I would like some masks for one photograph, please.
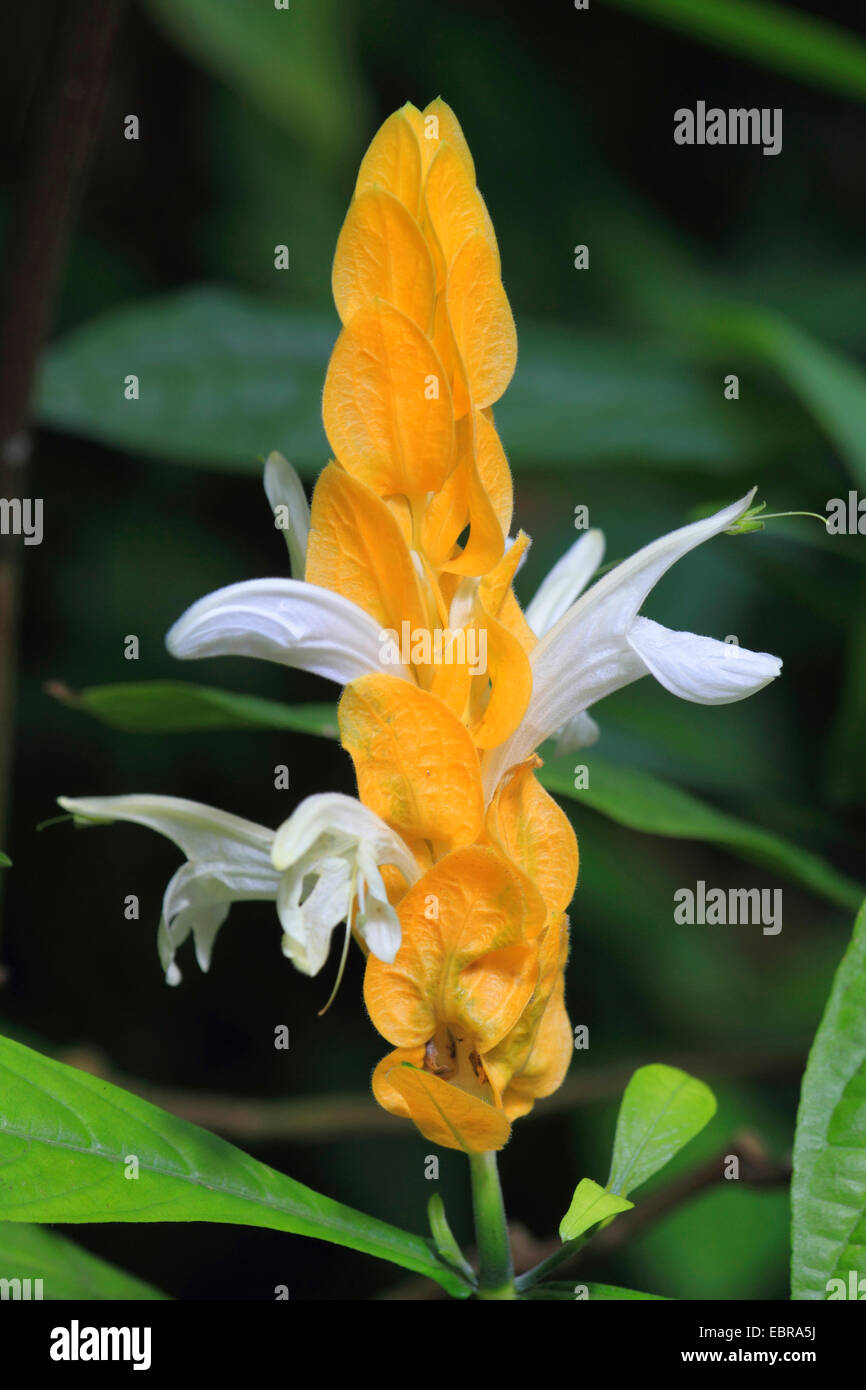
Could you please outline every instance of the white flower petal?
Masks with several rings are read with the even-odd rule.
[[[310,509],[302,482],[292,465],[278,452],[272,452],[266,461],[264,473],[264,489],[269,503],[276,520],[285,523],[280,526],[288,547],[292,576],[303,579],[310,524]]]
[[[190,860],[221,861],[243,865],[255,861],[268,866],[275,832],[267,828],[201,803],[175,797],[150,794],[135,794],[109,797],[74,798],[60,797],[57,802],[73,815],[79,824],[125,821],[150,828],[172,840]]]
[[[267,868],[251,864],[247,869],[224,863],[195,861],[184,864],[171,879],[163,898],[163,928],[159,942],[163,968],[167,970],[177,950],[192,931],[194,937],[196,957],[202,972],[209,969],[214,938],[227,917],[231,904],[240,901],[275,901],[280,877],[269,864]]]
[[[363,922],[363,933],[365,941],[373,955],[387,963],[393,963],[401,943],[402,929],[398,914],[391,904],[378,898],[371,898],[368,903]]]
[[[357,605],[330,590],[298,580],[266,579],[232,584],[194,603],[171,628],[165,639],[169,652],[180,660],[225,655],[244,655],[307,670],[344,684],[361,675],[380,670],[405,677],[403,666],[382,663],[380,656],[381,627]]]
[[[277,904],[284,931],[284,951],[304,973],[315,974],[327,959],[332,931],[339,921],[349,919],[354,899],[358,898],[357,927],[372,952],[391,961],[400,943],[400,921],[388,902],[380,865],[395,865],[410,885],[418,879],[419,869],[405,842],[372,811],[354,798],[336,794],[317,794],[306,799],[276,832],[272,856],[274,866],[283,873]]]
[[[591,529],[577,539],[545,577],[525,611],[525,617],[536,636],[542,637],[566,611],[584,589],[599,566],[604,554],[605,542],[603,533],[597,529]]]
[[[59,804],[73,815],[78,825],[101,824],[124,821],[148,827],[172,840],[189,860],[174,874],[165,891],[158,940],[161,961],[170,984],[180,979],[174,960],[175,951],[193,932],[198,960],[203,971],[209,967],[213,941],[233,902],[245,900],[275,900],[280,878],[270,859],[274,833],[266,828],[208,806],[183,799],[147,794],[97,798],[58,798]]]
[[[579,748],[593,746],[598,740],[601,732],[598,723],[585,711],[580,711],[556,732],[555,756],[564,755]]]
[[[319,793],[306,798],[276,832],[273,845],[272,862],[277,869],[284,870],[315,847],[319,854],[343,855],[349,850],[355,852],[360,844],[377,865],[390,864],[396,866],[411,885],[419,875],[417,863],[402,838],[372,811],[355,798],[337,793]]]
[[[482,756],[482,773],[487,798],[492,795],[501,778],[509,768],[523,761],[546,740],[584,711],[618,689],[646,674],[646,666],[620,634],[605,627],[603,621],[593,622],[590,613],[583,624],[573,617],[592,594],[592,590],[571,608],[567,615],[539,644],[530,655],[533,679],[532,695],[524,717],[514,734],[504,744]],[[553,632],[559,632],[556,644],[550,640]]]
[[[504,772],[530,755],[545,740],[579,714],[609,694],[645,674],[650,668],[628,640],[639,609],[654,585],[675,562],[704,541],[728,529],[750,507],[754,489],[746,497],[710,517],[688,525],[648,545],[600,579],[574,603],[541,639],[530,655],[534,684],[529,706],[520,726],[506,743],[484,755],[483,772],[486,794],[491,797]],[[740,697],[751,693],[751,688],[743,688]]]
[[[283,952],[301,972],[311,976],[317,974],[327,960],[333,930],[341,921],[345,921],[351,909],[351,869],[344,859],[321,859],[316,865],[296,869],[294,865],[283,874],[277,897],[277,909],[284,932]],[[302,903],[304,880],[311,872],[317,874],[312,889]]]
[[[629,644],[644,662],[649,672],[671,693],[685,700],[708,705],[731,703],[757,692],[780,674],[782,663],[780,659],[767,653],[757,653],[734,644],[685,632],[674,632],[648,619],[637,618],[628,635]]]
[[[574,607],[605,607],[608,618],[624,633],[631,624],[649,593],[667,570],[687,553],[709,539],[725,531],[748,510],[757,489],[753,488],[745,497],[714,514],[669,533],[644,547],[598,580]],[[573,608],[558,621],[560,627],[570,619]]]

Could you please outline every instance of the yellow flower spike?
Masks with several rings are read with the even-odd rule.
[[[355,602],[385,628],[399,628],[404,618],[414,627],[427,625],[426,607],[410,552],[400,526],[387,504],[359,480],[332,463],[322,471],[313,493],[305,575],[307,582],[326,587]]]
[[[474,684],[479,694],[469,727],[475,745],[481,749],[494,748],[505,741],[520,723],[527,709],[532,692],[532,671],[528,657],[519,640],[500,622],[489,614],[480,600],[475,601],[475,624],[486,633],[487,676],[476,676]]]
[[[422,544],[428,557],[444,571],[461,575],[480,576],[496,565],[504,550],[505,536],[498,516],[480,474],[472,417],[468,415],[456,425],[457,464],[439,492],[432,498],[425,511],[421,533]],[[468,523],[469,537],[463,550],[455,551],[457,539]]]
[[[337,710],[342,743],[353,758],[361,800],[401,835],[423,839],[448,848],[472,843],[482,828],[484,809],[478,753],[467,730],[440,699],[395,676],[373,675],[358,678],[346,687]]]
[[[500,1150],[510,1137],[511,1125],[503,1110],[479,1097],[464,1091],[435,1075],[408,1063],[398,1051],[384,1058],[374,1073],[372,1084],[375,1097],[385,1109],[412,1120],[421,1133],[434,1145],[473,1154]]]
[[[405,878],[396,866],[388,865],[383,865],[380,870],[387,895],[388,902],[396,908],[408,889],[408,884]],[[361,942],[365,956],[369,953],[365,946],[365,943]]]
[[[405,895],[398,909],[403,932],[402,944],[394,961],[387,965],[370,955],[365,974],[365,1002],[377,1030],[395,1047],[426,1047],[432,1068],[459,1075],[463,1061],[471,1062],[469,1080],[480,1071],[472,1059],[497,1046],[514,1026],[531,998],[538,979],[538,948],[531,942],[544,908],[535,895],[526,895],[517,873],[500,854],[490,848],[473,846],[449,853],[429,870]]]
[[[343,329],[333,351],[324,387],[323,416],[327,436],[340,463],[382,497],[392,494],[416,496],[440,489],[454,463],[454,427],[450,389],[441,363],[429,340],[410,318],[381,299],[363,307]]]
[[[442,142],[448,143],[456,152],[465,165],[472,184],[476,181],[474,161],[465,136],[454,112],[442,99],[437,97],[421,113],[412,105],[403,108],[415,132],[421,154],[422,176],[425,178]]]
[[[420,207],[422,180],[422,154],[414,119],[421,120],[421,113],[409,102],[404,107],[387,118],[372,141],[361,163],[355,189],[356,198],[377,187],[384,189],[398,199],[413,217],[418,217]]]
[[[460,640],[456,636],[451,645],[451,654],[455,659],[442,662],[433,667],[430,692],[441,700],[462,724],[466,721],[472,688],[473,674],[469,643],[472,639],[468,634],[475,628],[473,623],[463,639],[464,647],[462,654],[458,651],[455,657],[454,650]],[[463,659],[457,659],[462,655]]]
[[[492,419],[492,410],[475,411],[476,461],[480,478],[500,523],[504,536],[510,533],[513,513],[513,487],[510,469],[499,436]]]
[[[444,291],[447,273],[443,252],[429,222],[426,218],[422,224],[422,231],[433,261],[436,287],[436,299],[432,335],[434,346],[447,372],[453,399],[456,418],[460,418],[468,408],[468,396],[448,317]]]
[[[541,759],[535,755],[503,779],[486,813],[485,828],[492,842],[531,879],[541,894],[551,913],[560,914],[568,908],[576,887],[579,864],[577,840],[569,820],[556,802],[539,783],[534,770],[541,765]]]
[[[364,993],[373,1023],[397,1050],[379,1062],[373,1077],[374,1094],[385,1108],[411,1119],[432,1142],[475,1154],[500,1148],[509,1138],[509,1115],[524,1113],[567,1066],[571,1038],[562,1000],[562,972],[567,944],[566,906],[577,878],[577,847],[569,822],[534,779],[534,758],[503,781],[484,817],[479,753],[507,741],[525,713],[533,685],[528,653],[538,644],[516,601],[511,583],[530,539],[522,533],[506,553],[513,503],[511,475],[490,409],[508,385],[516,364],[516,332],[502,282],[498,246],[466,143],[454,113],[438,98],[421,113],[409,104],[383,124],[365,157],[334,260],[333,293],[344,325],[329,367],[324,400],[325,429],[342,468],[331,465],[314,495],[308,576],[339,590],[402,636],[404,617],[414,637],[423,620],[485,639],[486,668],[480,671],[457,641],[431,665],[422,649],[411,661],[419,685],[385,675],[364,676],[347,685],[338,711],[342,741],[354,760],[361,800],[412,845],[423,877],[407,891],[401,878],[388,888],[401,921],[402,946],[390,966],[369,955]]]
[[[484,605],[491,614],[498,618],[520,563],[531,545],[531,538],[521,530],[508,550],[499,561],[481,580],[479,587],[479,595]]]
[[[540,1019],[533,1029],[531,1046],[525,1064],[512,1078],[502,1097],[504,1112],[512,1120],[528,1113],[536,1100],[554,1093],[563,1082],[574,1050],[574,1040],[564,1002],[564,974],[560,970],[552,994]]]
[[[397,1069],[409,1066],[423,1070],[426,1058],[426,1045],[422,1044],[412,1048],[397,1048],[380,1059],[373,1071],[371,1078],[371,1085],[375,1098],[381,1106],[391,1113],[407,1119],[412,1118],[409,1106],[400,1091],[393,1086],[391,1077],[399,1074]]]
[[[532,998],[515,1024],[498,1044],[485,1055],[485,1069],[498,1095],[504,1096],[512,1080],[528,1066],[540,1024],[556,995],[568,953],[568,917],[564,914],[553,914],[548,921],[537,939],[538,979]]]
[[[538,980],[538,954],[533,942],[523,942],[495,951],[465,968],[453,992],[458,996],[461,1016],[476,1020],[475,1036],[479,1043],[479,1053],[494,1048],[501,1039],[499,1032],[507,1033],[517,1022],[529,1003]],[[478,1027],[478,1020],[484,1020],[484,1028]]]
[[[538,644],[538,638],[529,625],[514,593],[510,588],[504,595],[497,617],[502,626],[516,639],[525,653],[529,655]]]
[[[539,940],[539,979],[532,998],[518,1021],[498,1046],[484,1056],[485,1071],[510,1120],[528,1112],[537,1098],[550,1094],[562,1083],[573,1053],[573,1036],[564,1005],[564,968],[568,952],[568,918],[564,913],[552,918]]]
[[[374,189],[355,198],[349,209],[337,243],[332,273],[333,298],[342,322],[347,324],[362,307],[377,298],[385,300],[408,317],[427,335],[432,333],[436,283],[433,259],[417,222],[399,199],[381,189]]]
[[[412,548],[413,542],[413,522],[411,505],[408,498],[398,495],[393,495],[384,499],[398,525],[407,547]]]
[[[473,404],[480,409],[491,406],[503,395],[514,373],[517,357],[516,329],[508,300],[500,278],[497,257],[483,233],[477,231],[464,241],[449,270],[446,288],[446,302],[449,320]]]
[[[458,152],[450,144],[442,143],[430,166],[424,186],[424,205],[429,223],[441,249],[446,275],[466,238],[478,231],[486,237],[494,254],[497,273],[501,270],[500,256],[492,223],[484,201]]]
[[[428,841],[420,838],[407,835],[402,837],[413,856],[422,874],[432,867],[434,861],[431,847]],[[382,871],[384,876],[384,867]]]
[[[468,523],[468,489],[463,450],[458,442],[459,461],[439,491],[431,497],[423,516],[421,530],[421,544],[428,561],[439,569],[455,549],[457,539]],[[463,422],[458,422],[458,441]]]

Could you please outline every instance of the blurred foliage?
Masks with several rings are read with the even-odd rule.
[[[129,450],[188,463],[261,473],[261,455],[274,439],[284,441],[295,467],[309,479],[316,476],[328,451],[320,416],[321,389],[335,336],[333,316],[305,314],[208,287],[115,310],[76,331],[46,355],[40,386],[40,418],[47,424]],[[496,413],[514,465],[571,467],[587,463],[672,467],[724,473],[750,462],[755,470],[780,462],[808,424],[801,420],[788,425],[749,408],[737,416],[698,376],[685,355],[637,343],[626,345],[605,335],[521,327],[519,371]],[[133,409],[120,388],[117,363],[134,364],[142,392]]]
[[[150,1301],[160,1299],[164,1296],[148,1285],[127,1275],[45,1227],[4,1221],[0,1225],[0,1266],[6,1271],[15,1270],[18,1278],[44,1281],[48,1297],[53,1299]]]
[[[346,131],[354,121],[364,118],[367,102],[352,46],[355,26],[346,7],[338,0],[317,0],[313,3],[295,3],[292,16],[274,16],[274,4],[213,4],[208,0],[148,0],[153,13],[194,61],[226,82],[235,94],[256,107],[315,161],[339,164],[346,150]]]
[[[851,34],[844,34],[818,18],[793,12],[789,7],[763,0],[715,0],[710,6],[702,0],[613,0],[642,16],[670,26],[797,77],[860,99],[866,98],[866,45]]]
[[[40,381],[35,493],[45,498],[45,544],[25,552],[23,671],[4,945],[3,1028],[50,1050],[78,1042],[101,1048],[123,1072],[159,1084],[275,1097],[364,1089],[383,1048],[360,1007],[361,961],[352,958],[335,1007],[319,1020],[331,979],[305,980],[281,960],[274,914],[255,904],[235,908],[207,978],[188,967],[180,990],[165,989],[153,944],[162,890],[178,859],[169,845],[128,827],[93,837],[34,827],[55,813],[54,796],[152,790],[206,801],[274,825],[312,790],[352,790],[350,762],[335,743],[281,727],[211,728],[179,737],[126,733],[49,697],[44,682],[85,689],[185,678],[163,649],[164,632],[187,604],[218,585],[286,570],[285,549],[266,512],[257,457],[277,447],[311,478],[328,457],[317,406],[337,319],[329,300],[330,260],[364,144],[389,110],[442,93],[462,119],[497,230],[522,350],[517,375],[496,416],[516,474],[517,520],[534,538],[518,587],[525,600],[574,535],[574,506],[586,504],[614,559],[758,482],[769,509],[824,511],[827,499],[866,485],[864,196],[858,170],[866,125],[862,14],[854,0],[776,5],[681,0],[551,5],[530,16],[519,0],[444,0],[432,10],[388,0],[296,0],[282,13],[268,0],[161,0],[130,8],[96,159]],[[722,538],[680,563],[651,597],[652,618],[780,654],[783,678],[747,703],[712,710],[682,704],[644,680],[604,704],[592,798],[566,800],[582,850],[567,993],[573,1022],[589,1026],[591,1049],[575,1053],[574,1073],[612,1062],[660,1062],[700,1048],[719,1055],[718,1114],[673,1166],[694,1164],[748,1126],[779,1156],[790,1150],[797,1096],[792,1075],[816,1026],[850,928],[850,901],[864,868],[866,642],[862,536],[828,537],[816,521],[783,520],[752,536]],[[787,1296],[788,1195],[726,1182],[581,1275],[684,1299]],[[89,1248],[177,1297],[263,1298],[284,1282],[294,1298],[365,1297],[390,1277],[360,1256],[269,1232],[200,1226],[191,1240],[156,1226],[130,1234],[107,1226],[75,1232]],[[254,1148],[261,1160],[382,1219],[425,1229],[427,1142],[408,1128],[393,1137]],[[580,1175],[605,1170],[616,1102],[521,1121],[500,1165],[510,1213],[541,1237],[554,1232]],[[61,0],[24,9],[1,59],[3,202],[22,168]],[[771,160],[750,148],[680,149],[672,143],[673,108],[696,101],[784,109],[784,152]],[[777,888],[785,872],[784,931],[673,924],[673,892],[685,883]],[[321,712],[334,690],[289,670],[221,659],[201,668],[216,719],[235,693]],[[460,1155],[442,1155],[439,1187],[458,1238],[470,1234],[468,1184]],[[725,1059],[746,1053],[771,1058],[760,1080],[724,1079]],[[273,1027],[291,1025],[291,1051],[274,1053]],[[141,400],[123,401],[126,374],[141,374]],[[124,115],[140,114],[141,140],[123,140]],[[141,922],[123,920],[124,896],[140,895]],[[140,636],[140,662],[123,660],[125,634]],[[291,792],[274,790],[273,768],[290,765]],[[274,270],[274,245],[290,247],[291,271]],[[740,401],[723,399],[727,373],[740,375]],[[590,270],[574,270],[574,245],[590,246]]]

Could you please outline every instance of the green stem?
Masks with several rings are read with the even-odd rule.
[[[571,1259],[587,1242],[590,1234],[584,1234],[564,1243],[560,1249],[516,1280],[516,1287],[520,1293],[540,1282],[561,1265]]]
[[[507,1230],[505,1212],[495,1152],[470,1155],[470,1165],[473,1207],[479,1260],[479,1274],[478,1297],[484,1300],[512,1300],[516,1298],[513,1266]]]

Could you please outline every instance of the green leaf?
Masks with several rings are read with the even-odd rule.
[[[532,1300],[583,1301],[629,1301],[640,1300],[667,1301],[664,1297],[605,1284],[559,1281],[554,1281],[532,1287],[520,1295],[521,1299]],[[576,1290],[580,1291],[580,1297],[576,1297]]]
[[[335,707],[327,702],[292,706],[276,701],[178,681],[153,681],[94,686],[75,693],[60,683],[50,683],[48,692],[72,708],[88,713],[114,728],[137,733],[173,733],[206,730],[252,729],[291,730],[332,738],[338,735]]]
[[[851,97],[866,99],[866,45],[857,33],[836,27],[817,17],[797,12],[786,6],[754,0],[661,0],[615,0],[621,7],[769,67],[818,86]]]
[[[792,1298],[799,1300],[827,1299],[831,1292],[848,1298],[848,1278],[853,1274],[856,1282],[866,1276],[866,1040],[866,902],[858,915],[851,941],[834,980],[827,1006],[813,1043],[803,1081],[794,1148],[792,1194]],[[844,1292],[827,1288],[831,1279],[843,1280]]]
[[[115,1221],[148,1222],[203,1221],[264,1227],[330,1241],[375,1256],[431,1278],[457,1297],[468,1292],[462,1281],[441,1263],[425,1240],[324,1196],[262,1164],[225,1141],[106,1082],[45,1057],[9,1039],[0,1039],[0,1173],[0,1220],[73,1223]],[[137,1159],[138,1177],[127,1177],[131,1158]]]
[[[700,800],[695,796],[641,769],[607,763],[593,753],[580,754],[588,769],[588,787],[574,789],[574,756],[550,760],[538,774],[547,789],[587,805],[626,828],[667,837],[690,839],[717,844],[756,864],[784,875],[837,905],[848,908],[859,905],[866,890],[818,856],[761,827],[753,826]]]
[[[653,343],[520,320],[519,330],[519,361],[514,379],[496,409],[496,422],[511,460],[518,468],[530,465],[569,469],[592,466],[684,469],[722,475],[747,466],[761,467],[788,448],[788,424],[762,411],[758,430],[754,416],[737,418],[726,408],[721,393],[695,370],[690,349],[672,350],[662,340]]]
[[[12,863],[11,859],[4,853],[0,851],[0,867],[11,867]]]
[[[477,1284],[476,1274],[466,1259],[448,1223],[443,1200],[439,1193],[433,1193],[428,1201],[428,1217],[433,1240],[440,1257],[448,1264],[455,1268],[466,1280],[470,1287],[474,1288]]]
[[[41,1295],[44,1300],[162,1300],[166,1296],[150,1285],[120,1270],[61,1235],[35,1225],[7,1221],[0,1224],[0,1279],[43,1280]]]
[[[150,0],[150,9],[177,42],[199,62],[225,80],[244,99],[264,113],[294,139],[316,147],[317,153],[329,156],[341,153],[365,119],[364,98],[351,58],[352,29],[341,0],[297,0],[289,8],[277,10],[272,0],[250,0],[213,4],[211,0]]]
[[[708,1086],[678,1069],[660,1063],[640,1068],[634,1073],[626,1088],[618,1116],[608,1188],[615,1193],[625,1194],[642,1185],[702,1130],[716,1112],[716,1100]]]
[[[622,1212],[632,1208],[634,1204],[625,1198],[608,1192],[591,1179],[585,1178],[580,1181],[576,1188],[569,1207],[560,1224],[559,1231],[560,1239],[565,1242],[576,1238],[600,1221],[604,1221]]]
[[[229,290],[207,286],[121,306],[79,328],[50,348],[42,363],[37,406],[41,423],[130,451],[190,464],[260,473],[264,456],[276,448],[305,476],[315,476],[330,454],[321,423],[321,396],[328,360],[339,326],[336,314],[301,313]],[[514,381],[497,409],[497,421],[511,458],[518,463],[572,468],[579,464],[661,466],[725,472],[781,454],[790,442],[790,429],[774,415],[762,414],[760,429],[744,424],[739,413],[726,410],[720,392],[701,379],[691,362],[691,348],[674,357],[657,346],[621,342],[601,335],[521,324],[520,364]],[[127,401],[119,361],[140,377],[140,399]]]
[[[274,448],[285,454],[295,467],[311,475],[321,469],[329,454],[319,415],[326,364],[339,327],[336,317],[288,312],[264,302],[227,291],[195,289],[162,299],[139,301],[113,310],[84,325],[49,350],[43,362],[38,397],[39,419],[46,424],[133,451],[203,466],[261,473],[264,458]],[[125,400],[123,378],[127,369],[140,377],[140,399]]]
[[[802,401],[835,446],[859,485],[866,488],[866,372],[855,362],[827,346],[780,314],[757,308],[733,306],[710,312],[705,327],[720,341],[752,354],[772,366]]]

